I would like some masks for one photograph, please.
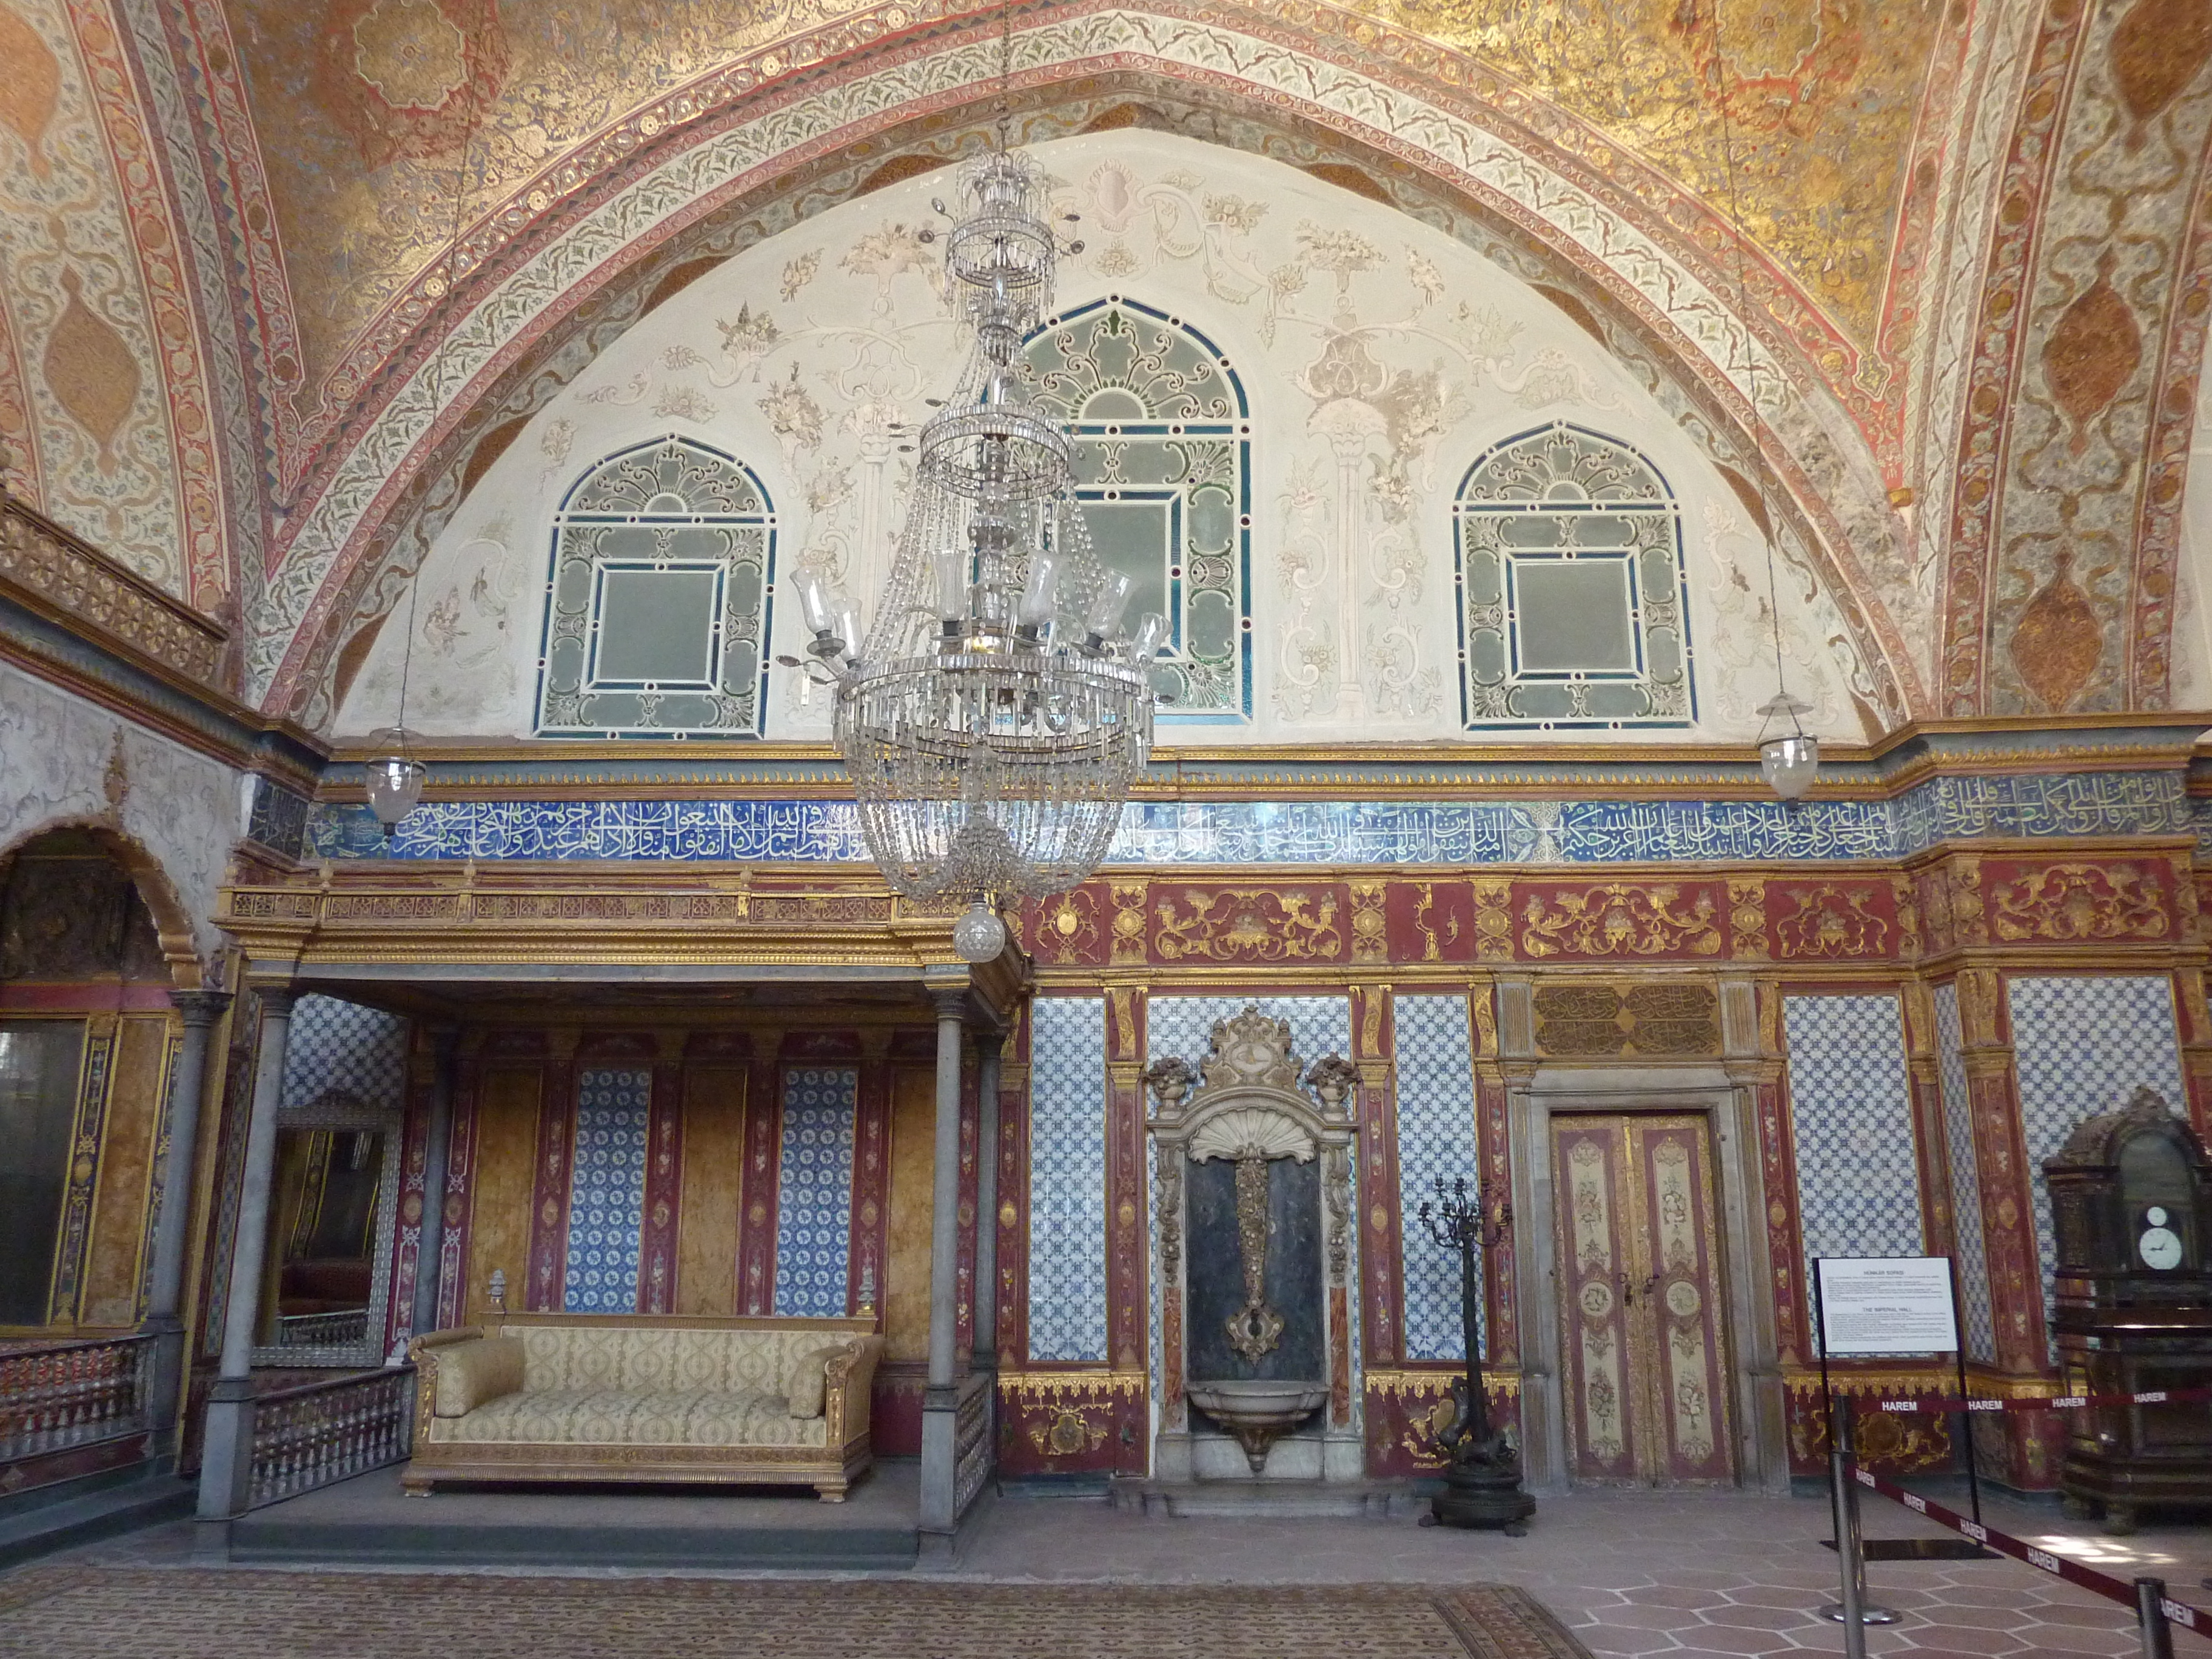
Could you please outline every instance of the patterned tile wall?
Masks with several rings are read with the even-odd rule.
[[[1920,1172],[1912,1127],[1911,1095],[1900,1006],[1896,994],[1787,996],[1784,1007],[1791,1113],[1808,1286],[1814,1285],[1812,1263],[1818,1256],[1917,1256],[1924,1249],[1919,1219]]]
[[[301,995],[294,1007],[287,1042],[281,1110],[302,1110],[332,1093],[347,1095],[371,1107],[397,1114],[404,1108],[409,1026],[403,1018],[324,995]]]
[[[653,1073],[648,1067],[589,1068],[580,1071],[574,1152],[571,1164],[570,1205],[563,1310],[573,1313],[632,1313],[637,1311]]]
[[[1106,1073],[1106,1012],[1102,997],[1038,998],[1032,1006],[1030,1239],[1028,1247],[1030,1358],[1034,1361],[1098,1364],[1107,1359]]]
[[[793,1066],[784,1072],[774,1312],[788,1316],[843,1316],[848,1311],[851,1209],[859,1073],[854,1066]]]
[[[2147,1085],[2161,1091],[2171,1108],[2185,1111],[2171,978],[2161,976],[2066,976],[2010,978],[2008,991],[2027,1161],[2033,1172],[2033,1218],[2047,1312],[2051,1297],[2055,1246],[2051,1204],[2041,1167],[2082,1119],[2121,1108],[2136,1087]]]
[[[1186,863],[1533,864],[1779,859],[1818,860],[1906,857],[1945,838],[2196,833],[2179,773],[2112,773],[1934,778],[1891,799],[1778,801],[1626,800],[1366,802],[1360,801],[1133,803],[1127,806],[1109,860],[1131,865]],[[589,801],[444,800],[422,802],[387,842],[366,806],[318,803],[307,828],[315,855],[336,858],[678,860],[866,861],[854,806],[813,800],[645,800],[612,798]]]
[[[1465,1176],[1472,1188],[1479,1175],[1475,1097],[1467,1000],[1462,996],[1399,996],[1395,1002],[1397,1119],[1406,1353],[1410,1360],[1456,1360],[1465,1358],[1457,1255],[1437,1243],[1417,1217],[1423,1201],[1434,1202],[1436,1180]]]
[[[1978,1163],[1972,1139],[1968,1081],[1962,1054],[1963,1040],[1955,982],[1936,986],[1933,994],[1947,1158],[1950,1170],[1954,1226],[1957,1237],[1956,1268],[1959,1275],[1969,1359],[1988,1363],[1995,1362],[1994,1322],[1978,1176]]]
[[[1350,1001],[1343,996],[1224,996],[1154,994],[1146,1002],[1146,1027],[1150,1060],[1155,1061],[1174,1054],[1197,1068],[1211,1051],[1212,1027],[1218,1021],[1233,1017],[1255,1002],[1267,1016],[1290,1021],[1294,1051],[1306,1065],[1332,1053],[1349,1057],[1351,1051]]]

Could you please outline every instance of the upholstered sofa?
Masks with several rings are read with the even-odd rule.
[[[437,1482],[614,1481],[812,1485],[824,1501],[839,1501],[871,1462],[870,1389],[882,1345],[869,1320],[531,1314],[502,1316],[482,1326],[441,1331],[414,1339],[410,1352],[418,1368],[415,1442],[402,1485],[410,1495],[427,1496]]]

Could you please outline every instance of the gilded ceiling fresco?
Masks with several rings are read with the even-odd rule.
[[[228,0],[231,27],[245,67],[299,325],[300,362],[286,364],[307,412],[348,347],[439,253],[451,231],[453,189],[473,123],[472,199],[488,203],[529,179],[611,122],[732,59],[858,9],[849,0],[786,0],[750,7],[720,0],[568,0],[498,8],[489,0]],[[1870,344],[1879,323],[1900,182],[1936,25],[1936,0],[1380,0],[1372,15],[1456,46],[1584,119],[1717,206],[1737,196],[1746,225],[1849,337]],[[1733,181],[1723,137],[1723,110],[1735,140]]]

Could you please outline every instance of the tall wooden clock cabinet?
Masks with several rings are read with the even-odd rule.
[[[2054,1334],[2064,1388],[2069,1394],[2126,1395],[2212,1385],[2212,1164],[2200,1139],[2156,1091],[2144,1087],[2122,1109],[2085,1120],[2044,1167],[2052,1206],[2057,1249]],[[2130,1532],[2146,1507],[2212,1506],[2212,1403],[2151,1402],[2100,1406],[2070,1411],[2060,1486],[2070,1509],[2103,1516],[2108,1533]]]

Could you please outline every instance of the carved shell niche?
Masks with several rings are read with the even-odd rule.
[[[1193,1135],[1188,1146],[1191,1160],[1292,1158],[1302,1163],[1312,1160],[1317,1149],[1307,1132],[1289,1117],[1259,1108],[1245,1108],[1225,1112],[1206,1121]]]

